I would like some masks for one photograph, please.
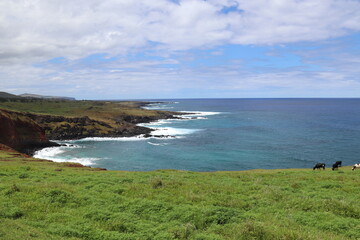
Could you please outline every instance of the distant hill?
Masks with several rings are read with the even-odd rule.
[[[0,92],[0,98],[12,99],[19,98],[21,98],[19,96],[5,92]]]
[[[0,99],[20,99],[24,98],[33,99],[40,99],[57,100],[67,100],[72,101],[77,99],[71,97],[57,96],[49,96],[34,94],[26,93],[18,95],[11,94],[6,92],[0,92]]]
[[[26,98],[32,98],[47,99],[51,99],[68,100],[76,100],[76,99],[71,97],[57,96],[48,96],[35,94],[26,93],[22,94],[18,95],[18,96]]]

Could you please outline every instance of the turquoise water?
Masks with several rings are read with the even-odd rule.
[[[87,165],[115,170],[145,171],[159,169],[174,169],[200,171],[240,170],[263,168],[267,169],[284,168],[312,168],[316,162],[325,162],[329,167],[334,161],[342,160],[344,165],[350,165],[360,161],[360,99],[202,99],[190,100],[161,100],[167,103],[150,105],[149,108],[176,111],[195,112],[181,120],[166,120],[144,125],[156,129],[154,133],[175,136],[170,138],[153,138],[145,139],[141,137],[125,138],[96,138],[62,142],[70,145],[68,147],[50,148],[38,152],[36,156],[57,161],[74,161]]]

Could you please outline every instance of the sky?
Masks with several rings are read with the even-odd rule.
[[[170,0],[77,0],[73,1],[53,0],[0,0],[0,91],[16,94],[28,93],[74,97],[78,99],[153,99],[186,98],[276,98],[299,97],[360,97],[360,0]]]

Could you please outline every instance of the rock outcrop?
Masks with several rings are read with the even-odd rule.
[[[0,143],[4,144],[18,151],[28,154],[32,154],[35,150],[51,146],[55,146],[59,144],[57,144],[49,141],[45,134],[45,131],[35,122],[24,114],[22,113],[6,110],[0,110]]]
[[[86,116],[82,117],[69,117],[49,115],[41,115],[29,113],[24,114],[33,120],[42,127],[45,131],[46,136],[50,139],[63,140],[75,139],[79,139],[89,137],[128,137],[143,134],[149,134],[151,131],[151,129],[139,126],[137,126],[134,124],[122,121],[116,123],[111,125],[103,121],[94,120]]]
[[[71,140],[89,137],[130,137],[138,135],[143,135],[146,137],[152,137],[151,133],[153,129],[148,128],[136,125],[139,123],[147,123],[161,119],[180,118],[176,115],[181,115],[186,113],[180,113],[165,111],[150,110],[140,109],[148,103],[134,102],[125,103],[69,101],[65,107],[60,103],[48,101],[38,102],[20,103],[20,105],[29,104],[29,109],[40,104],[44,109],[53,113],[57,106],[63,108],[57,115],[53,115],[35,112],[18,112],[7,110],[0,110],[0,142],[24,153],[31,154],[36,150],[45,147],[58,145],[48,140]],[[66,116],[62,116],[64,109],[69,110]],[[160,136],[155,137],[170,137],[172,136]]]

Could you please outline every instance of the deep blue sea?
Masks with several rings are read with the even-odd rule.
[[[316,162],[325,162],[329,168],[334,161],[342,160],[344,165],[351,165],[360,161],[360,99],[188,99],[160,100],[165,103],[148,105],[148,109],[156,109],[192,112],[180,120],[162,120],[144,125],[155,129],[155,134],[161,134],[175,136],[170,138],[142,138],[141,136],[129,138],[90,138],[73,141],[62,141],[68,147],[48,148],[37,152],[36,157],[44,158],[56,161],[72,161],[95,167],[102,167],[113,170],[147,171],[158,169],[173,169],[199,171],[245,170],[249,169],[306,168],[312,168]]]

